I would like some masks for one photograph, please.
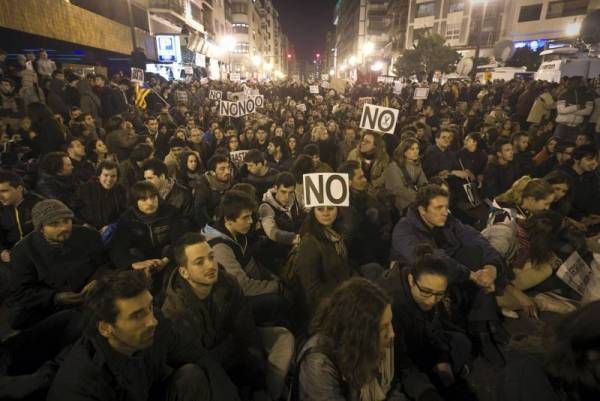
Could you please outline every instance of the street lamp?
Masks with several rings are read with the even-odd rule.
[[[364,56],[368,56],[373,53],[374,49],[375,51],[375,47],[374,43],[368,41],[364,43],[363,46],[362,52]]]
[[[472,79],[475,80],[477,72],[477,64],[480,52],[481,42],[481,34],[484,22],[485,22],[485,17],[488,1],[489,0],[471,0],[472,7],[478,4],[482,4],[483,8],[482,13],[481,23],[477,25],[477,28],[475,33],[476,37],[476,48],[474,57],[473,62],[472,75]]]
[[[371,65],[371,70],[377,72],[381,71],[383,69],[384,65],[382,61],[378,61]]]

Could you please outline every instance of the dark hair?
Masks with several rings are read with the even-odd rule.
[[[370,381],[377,370],[381,358],[379,341],[380,321],[385,309],[391,302],[387,295],[377,286],[364,278],[352,278],[341,284],[319,307],[311,324],[310,334],[319,334],[319,344],[332,359],[340,374],[353,388],[358,389]]]
[[[446,190],[439,185],[435,184],[429,184],[419,188],[416,195],[415,204],[418,208],[419,207],[427,208],[432,200],[436,197],[444,197],[448,198],[450,194]]]
[[[109,272],[99,278],[96,284],[86,297],[85,302],[86,307],[90,310],[91,319],[94,324],[89,328],[96,331],[98,322],[103,321],[112,324],[114,324],[119,314],[119,310],[116,304],[116,300],[133,298],[148,290],[149,291],[150,285],[148,276],[141,270],[135,270],[129,269],[125,270]]]
[[[265,158],[262,152],[257,149],[250,149],[244,158],[244,163],[253,163],[258,164],[260,163],[265,164],[266,162]]]
[[[595,159],[598,158],[598,152],[596,148],[592,145],[582,145],[580,146],[575,148],[572,154],[572,159],[575,160],[580,160],[584,158],[591,158]]]
[[[519,223],[526,231],[530,240],[529,245],[529,252],[530,258],[533,264],[546,262],[553,253],[553,247],[558,236],[562,222],[561,215],[554,211],[547,210],[534,213],[525,220]]]
[[[187,163],[190,156],[193,156],[198,161],[196,173],[200,173],[203,172],[204,167],[202,161],[200,157],[196,152],[192,151],[183,151],[178,157],[179,166],[181,171],[190,171],[187,166]]]
[[[314,172],[314,166],[312,158],[308,155],[304,154],[300,154],[296,159],[292,167],[291,171],[295,178],[297,183],[303,183],[303,174],[309,174]]]
[[[310,144],[305,145],[303,149],[303,153],[308,155],[312,157],[315,156],[319,156],[320,158],[320,153],[319,148],[316,144],[312,143],[308,143]]]
[[[63,161],[64,158],[68,157],[65,152],[50,152],[45,155],[41,160],[39,165],[40,171],[44,172],[50,175],[56,175],[60,173],[63,169],[64,164]]]
[[[121,125],[123,124],[125,120],[121,116],[118,115],[110,117],[106,123],[106,132],[108,133],[121,129]]]
[[[344,173],[348,174],[349,178],[349,179],[353,179],[355,174],[356,170],[361,168],[361,166],[359,162],[355,160],[348,160],[344,162],[337,169],[339,173]]]
[[[571,178],[570,177],[567,173],[560,170],[553,170],[553,171],[547,174],[543,179],[551,185],[560,184],[567,184],[569,188],[569,190],[572,186]]]
[[[135,146],[130,154],[129,159],[133,162],[140,162],[145,160],[152,155],[154,150],[152,146],[146,143],[140,143]]]
[[[4,170],[0,170],[0,183],[8,183],[8,185],[15,189],[19,187],[25,188],[25,185],[23,180],[22,177],[11,171]]]
[[[231,189],[232,190],[240,191],[245,193],[249,195],[252,199],[256,199],[256,188],[253,184],[246,183],[242,182],[244,183],[237,183],[232,186]]]
[[[130,200],[133,206],[137,209],[137,201],[149,198],[154,196],[159,197],[159,193],[157,188],[150,182],[146,181],[139,181],[131,187],[130,194]]]
[[[185,251],[187,247],[195,244],[202,243],[207,241],[204,235],[194,232],[188,232],[178,239],[173,246],[173,254],[176,262],[178,266],[185,266],[187,263],[187,259]]]
[[[494,152],[495,153],[499,153],[502,151],[502,147],[506,145],[512,145],[511,141],[509,139],[502,137],[500,137],[495,141],[493,146]]]
[[[555,153],[563,153],[569,148],[575,148],[576,146],[575,142],[569,141],[560,141],[556,143],[555,148]]]
[[[169,177],[169,172],[167,167],[165,163],[157,158],[152,158],[145,161],[142,165],[142,169],[145,173],[145,171],[153,171],[154,175],[159,176],[164,174],[166,178]]]
[[[511,143],[513,143],[517,140],[522,137],[529,137],[529,136],[526,132],[522,131],[521,131],[514,133],[511,137]]]
[[[600,301],[594,301],[565,316],[556,326],[550,342],[547,347],[546,370],[549,374],[560,382],[562,388],[569,394],[573,395],[586,388],[596,393],[600,390],[595,366],[598,362],[588,359],[588,351],[593,350],[597,351],[600,347],[600,321],[598,317],[600,313]]]
[[[97,165],[96,174],[98,176],[100,176],[103,170],[111,170],[115,169],[117,172],[117,176],[118,178],[120,173],[119,171],[118,164],[112,161],[108,160],[103,160],[105,161],[100,162],[98,166]]]
[[[478,143],[478,145],[481,140],[481,135],[477,132],[470,132],[472,133],[468,133],[465,137],[465,139],[470,139]]]
[[[245,192],[237,190],[228,190],[222,197],[219,209],[222,215],[221,217],[223,222],[226,220],[235,220],[239,218],[244,210],[249,210],[253,212],[256,208],[256,202]]]
[[[208,170],[211,171],[215,171],[216,169],[218,164],[223,163],[228,163],[229,165],[229,160],[227,156],[223,154],[215,153],[208,161]]]
[[[414,263],[410,266],[409,271],[415,280],[418,280],[422,275],[427,274],[442,276],[448,279],[450,275],[448,266],[444,260],[434,254],[434,250],[431,245],[424,243],[416,246],[414,253],[416,257]]]
[[[287,172],[281,172],[276,175],[274,183],[275,188],[278,188],[282,186],[288,188],[286,187],[291,187],[296,185],[296,182],[294,177],[291,173]]]
[[[308,234],[312,236],[321,242],[327,243],[328,240],[325,234],[323,225],[316,219],[315,212],[316,208],[314,207],[310,209],[301,225],[299,233],[302,237]],[[341,218],[339,212],[333,225],[335,226],[339,222]]]

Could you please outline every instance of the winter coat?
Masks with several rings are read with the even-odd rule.
[[[227,230],[221,226],[213,227],[206,225],[202,231],[212,248],[214,253],[215,259],[226,271],[236,279],[242,290],[245,296],[254,296],[258,295],[278,293],[280,285],[279,281],[269,272],[258,264],[254,258],[248,251],[247,237],[241,235],[235,239],[231,237]]]
[[[81,79],[78,84],[78,88],[80,96],[80,107],[83,114],[91,114],[99,125],[100,110],[101,104],[100,98],[93,92],[90,82],[86,79]]]
[[[127,201],[126,191],[124,187],[119,184],[117,184],[108,191],[97,181],[92,181],[81,186],[79,192],[80,207],[78,215],[87,223],[98,229],[116,222],[126,209]]]
[[[134,263],[145,260],[162,258],[165,254],[167,246],[172,244],[181,236],[189,231],[187,221],[181,218],[179,211],[167,204],[160,204],[158,211],[152,215],[144,215],[134,206],[125,211],[118,221],[116,230],[111,241],[110,257],[114,265],[120,268],[129,268]]]
[[[76,191],[76,187],[72,176],[64,176],[52,175],[45,173],[41,173],[38,179],[35,189],[36,192],[44,197],[59,200],[73,210],[77,210]]]
[[[534,124],[540,124],[542,120],[546,120],[550,117],[552,110],[556,108],[556,103],[552,95],[548,92],[544,92],[536,98],[530,110],[529,114],[527,118],[527,122]]]
[[[34,205],[44,198],[34,193],[25,193],[23,200],[17,207],[11,206],[0,206],[0,246],[2,250],[6,249],[10,250],[13,246],[28,234],[33,231],[33,225],[31,215],[31,211]]]
[[[55,118],[44,118],[41,120],[33,122],[32,123],[31,131],[35,132],[39,135],[35,139],[39,147],[40,155],[42,156],[50,152],[63,151],[65,147],[67,133]]]
[[[174,329],[180,337],[209,354],[210,358],[227,370],[237,367],[246,375],[252,371],[253,388],[265,388],[264,371],[266,362],[260,337],[255,325],[250,305],[246,300],[235,278],[228,274],[220,266],[217,281],[213,286],[210,295],[204,300],[198,299],[188,282],[181,277],[177,269],[172,273],[167,286],[165,300],[162,307],[162,311],[167,318],[171,319]]]
[[[52,110],[54,114],[60,114],[65,118],[69,116],[70,109],[65,102],[63,91],[64,81],[56,79],[51,79],[50,86],[48,92],[47,99],[47,103],[48,107]]]
[[[213,172],[208,171],[203,175],[194,191],[194,200],[195,222],[198,227],[203,227],[208,224],[214,224],[216,220],[217,209],[220,203],[222,195],[231,188],[232,184],[231,182],[224,183],[217,180],[215,177]]]
[[[403,212],[408,206],[414,202],[416,198],[417,188],[425,185],[429,182],[420,164],[408,163],[405,164],[408,175],[409,182],[396,162],[392,161],[385,170],[384,177],[385,187],[388,192],[394,196],[394,204],[398,211]]]
[[[119,178],[118,183],[128,190],[136,183],[139,181],[143,181],[144,179],[143,171],[141,167],[139,167],[137,163],[129,159],[127,159],[119,164]]]
[[[592,114],[594,102],[587,95],[582,88],[573,88],[568,90],[562,95],[559,98],[556,104],[558,114],[556,118],[557,123],[573,127],[578,126],[584,122],[584,118]]]
[[[505,165],[501,165],[496,162],[489,163],[484,172],[483,187],[483,191],[484,197],[491,199],[507,191],[519,177],[520,179],[518,165],[514,160]]]
[[[581,175],[578,175],[571,166],[564,165],[558,168],[568,174],[571,179],[571,208],[569,217],[576,219],[580,219],[590,214],[600,214],[600,204],[598,200],[600,199],[600,184],[597,175],[593,172],[585,172]]]
[[[86,335],[73,345],[60,368],[48,393],[47,401],[146,401],[151,399],[152,391],[158,390],[154,386],[164,381],[178,368],[188,363],[193,363],[203,370],[210,388],[207,392],[211,395],[210,401],[234,401],[239,399],[234,386],[218,367],[213,364],[200,350],[184,343],[172,327],[171,322],[158,314],[154,314],[158,321],[154,335],[154,340],[151,346],[130,356],[122,354],[112,348],[106,339],[97,332]]]
[[[446,262],[450,270],[450,279],[454,282],[459,283],[469,280],[471,269],[454,258],[465,246],[476,247],[481,253],[481,265],[492,265],[496,267],[498,272],[498,278],[501,278],[504,264],[502,258],[498,253],[480,233],[470,226],[464,224],[452,215],[448,216],[446,223],[443,227],[431,229],[424,222],[415,208],[410,208],[406,216],[397,223],[393,231],[392,240],[391,259],[410,264],[416,261],[415,248],[420,244],[430,244],[434,249],[434,254]],[[497,286],[502,282],[497,280]]]
[[[373,188],[379,188],[384,186],[384,173],[386,168],[390,162],[389,157],[384,147],[377,150],[377,153],[369,171],[369,174],[364,174],[369,177],[369,181]],[[354,148],[349,154],[347,160],[354,160],[360,162],[362,167],[364,162],[364,158],[361,154],[358,148]]]
[[[170,205],[177,209],[182,216],[190,220],[190,224],[194,216],[193,203],[193,197],[191,191],[185,187],[176,182],[174,182],[172,187],[165,199],[165,202]]]
[[[135,134],[132,130],[125,129],[123,130],[119,129],[109,132],[106,136],[106,144],[109,154],[114,154],[117,156],[117,160],[127,160],[133,149],[140,141],[141,137]]]
[[[63,244],[57,245],[51,244],[45,239],[40,231],[33,231],[14,246],[11,255],[11,268],[13,288],[12,302],[15,306],[13,328],[17,328],[26,322],[47,317],[55,311],[54,296],[59,292],[80,292],[105,263],[104,252],[100,236],[97,231],[81,226],[73,226],[71,236]]]
[[[260,176],[249,173],[242,181],[246,183],[250,184],[256,188],[257,200],[261,200],[263,195],[274,185],[275,179],[279,171],[273,168],[269,168],[264,176]]]

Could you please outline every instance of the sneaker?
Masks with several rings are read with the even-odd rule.
[[[501,312],[504,317],[511,319],[519,319],[519,316],[517,312],[515,311],[504,308],[501,308]]]
[[[552,293],[542,293],[534,296],[533,299],[537,306],[540,311],[554,312],[560,314],[567,314],[575,311],[577,307],[569,300],[556,294]]]

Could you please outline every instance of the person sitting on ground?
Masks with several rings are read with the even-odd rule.
[[[246,193],[236,190],[230,190],[225,193],[220,204],[220,218],[215,226],[204,226],[203,232],[214,252],[216,261],[231,275],[236,279],[244,294],[251,302],[257,322],[270,322],[287,318],[286,303],[283,297],[285,290],[280,280],[257,262],[252,254],[247,235],[253,224],[253,214],[256,208],[255,201]]]
[[[372,188],[379,188],[384,186],[384,172],[389,163],[389,157],[386,151],[384,142],[381,135],[366,131],[361,134],[361,139],[357,147],[349,153],[347,160],[354,160],[359,162],[366,178]]]
[[[267,238],[261,250],[264,255],[264,260],[269,262],[266,266],[278,272],[285,263],[292,247],[300,242],[299,232],[305,215],[303,209],[297,201],[295,195],[296,182],[294,176],[287,172],[282,172],[276,176],[273,189],[269,190],[263,195],[262,202],[258,209],[258,216],[263,230]]]
[[[258,197],[261,197],[273,186],[275,179],[279,171],[273,168],[269,167],[263,154],[259,151],[255,149],[251,149],[244,157],[244,163],[248,171],[248,175],[242,180],[252,185],[256,188]]]
[[[89,162],[86,158],[86,149],[80,139],[72,139],[67,146],[67,153],[73,167],[73,172],[72,174],[75,185],[80,185],[88,182],[95,174],[95,169],[92,163]]]
[[[503,295],[497,297],[498,304],[502,309],[504,316],[511,318],[518,318],[516,311],[523,311],[528,318],[539,319],[539,311],[551,311],[557,313],[568,313],[575,309],[572,303],[564,302],[543,293],[559,290],[563,296],[574,297],[574,292],[567,287],[563,282],[554,275],[557,260],[552,250],[553,244],[557,241],[562,222],[561,216],[554,212],[540,210],[525,219],[517,219],[494,225],[485,229],[482,234],[507,262],[508,267],[512,270],[514,278],[506,287]]]
[[[274,137],[269,140],[267,148],[268,154],[268,165],[269,167],[279,171],[289,171],[292,165],[293,160],[290,157],[288,147],[284,139],[279,137]]]
[[[42,196],[46,198],[50,198],[59,200],[70,208],[75,209],[77,205],[75,185],[72,174],[73,172],[73,166],[70,158],[63,152],[50,152],[43,157],[40,162],[40,174],[35,187],[35,191]]]
[[[102,241],[97,231],[83,226],[73,225],[73,212],[59,200],[47,199],[36,203],[31,212],[34,230],[17,243],[11,253],[11,277],[12,289],[9,301],[12,308],[11,328],[15,329],[26,328],[64,309],[81,305],[85,294],[94,284],[95,277],[106,268]]]
[[[419,141],[413,138],[408,138],[403,140],[394,151],[393,157],[393,161],[389,164],[384,173],[385,187],[390,194],[394,196],[394,204],[400,215],[404,214],[407,207],[414,202],[418,188],[424,185],[428,182],[419,159]]]
[[[192,151],[184,151],[179,156],[178,168],[175,176],[177,182],[193,192],[201,180],[202,177],[206,170],[202,161],[196,152]]]
[[[206,361],[206,355],[198,348],[185,343],[172,328],[171,322],[155,311],[148,278],[143,272],[127,270],[113,273],[102,278],[85,301],[90,317],[90,322],[86,333],[67,354],[48,393],[48,401],[79,401],[95,399],[101,401],[115,400],[124,397],[132,399],[165,401],[174,399],[186,401],[239,400],[232,384],[224,374]]]
[[[495,198],[494,203],[495,208],[491,211],[488,225],[504,222],[516,219],[525,219],[535,213],[541,211],[549,209],[554,201],[554,190],[551,185],[544,180],[535,178],[533,179],[529,176],[524,176],[515,181],[509,190]]]
[[[531,175],[534,173],[535,167],[533,161],[533,153],[530,151],[529,136],[527,132],[521,131],[512,135],[511,142],[513,146],[514,158],[518,168],[518,176]]]
[[[483,185],[483,193],[486,198],[491,199],[504,192],[510,188],[513,183],[520,177],[518,167],[514,159],[513,146],[509,139],[501,137],[495,141],[493,149],[495,158],[488,164],[484,172]]]
[[[157,159],[149,159],[144,162],[142,166],[145,181],[151,182],[157,189],[162,200],[167,204],[172,206],[179,211],[182,216],[192,220],[194,216],[193,205],[193,197],[191,191],[182,185],[176,182],[171,176],[165,163]]]
[[[166,316],[172,320],[175,331],[184,338],[190,338],[196,347],[207,350],[211,358],[224,368],[242,395],[242,400],[251,399],[250,393],[268,393],[271,400],[280,399],[293,354],[294,340],[292,333],[281,327],[256,327],[250,306],[247,302],[235,278],[226,273],[215,260],[213,250],[201,234],[187,233],[174,245],[174,254],[177,266],[170,277],[162,310]]]
[[[98,180],[88,182],[80,187],[78,196],[80,201],[80,207],[78,214],[83,221],[97,229],[103,234],[115,223],[126,209],[127,197],[126,189],[121,185],[117,183],[119,174],[118,165],[110,161],[102,161],[97,168],[97,174]]]
[[[187,145],[185,140],[175,136],[169,140],[169,153],[164,157],[164,162],[168,170],[169,176],[174,177],[179,167],[179,155],[184,151],[188,150]]]
[[[453,324],[446,304],[451,274],[447,265],[442,259],[434,255],[435,251],[427,244],[417,246],[415,263],[409,265],[397,265],[389,271],[379,281],[382,287],[387,290],[393,300],[393,325],[398,328],[399,334],[396,338],[396,366],[416,367],[421,374],[406,375],[402,379],[404,387],[411,397],[418,400],[425,399],[448,399],[467,400],[468,389],[461,375],[468,373],[471,354],[471,340]]]
[[[140,143],[133,149],[129,158],[119,163],[119,179],[118,183],[122,185],[129,192],[133,185],[138,182],[144,180],[144,172],[142,168],[143,163],[151,158],[153,154],[153,146],[146,143]]]
[[[571,156],[576,146],[574,142],[561,141],[561,142],[556,143],[553,154],[546,160],[536,167],[535,172],[536,177],[541,177],[546,175],[558,168],[565,165],[571,161]]]
[[[499,254],[480,233],[473,228],[462,223],[448,212],[449,195],[446,190],[435,184],[429,184],[419,189],[414,206],[408,210],[406,216],[397,223],[393,231],[391,255],[391,259],[403,263],[414,264],[416,260],[416,246],[424,243],[429,244],[436,250],[435,255],[445,260],[449,267],[451,279],[460,294],[460,301],[458,306],[461,310],[457,316],[464,316],[466,321],[456,322],[467,327],[473,339],[478,343],[480,353],[493,364],[504,364],[504,359],[497,345],[506,342],[506,333],[500,324],[495,297],[496,291],[501,291],[508,282],[504,269],[504,262]]]
[[[329,165],[321,160],[319,147],[315,143],[310,143],[303,147],[303,153],[311,157],[313,162],[313,169],[315,173],[333,173],[333,168]]]
[[[216,154],[209,159],[207,167],[208,169],[199,182],[194,193],[194,200],[195,222],[197,227],[202,227],[214,224],[217,220],[217,209],[221,201],[223,194],[232,187],[233,181],[231,171],[231,164],[227,156],[220,154]]]
[[[570,176],[572,183],[572,207],[570,216],[576,220],[585,219],[586,223],[596,224],[600,223],[600,196],[600,183],[595,173],[598,166],[598,150],[592,145],[584,145],[574,149],[572,156],[572,163],[569,165],[563,165],[559,169],[565,172]]]
[[[310,336],[298,355],[297,362],[299,367],[297,392],[300,400],[309,401],[334,400],[382,400],[397,401],[405,399],[395,386],[394,381],[397,373],[394,368],[394,333],[391,301],[379,288],[365,279],[355,278],[345,282],[331,292],[331,296],[321,304],[311,324]]]

